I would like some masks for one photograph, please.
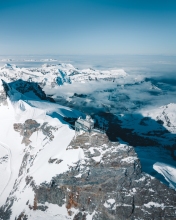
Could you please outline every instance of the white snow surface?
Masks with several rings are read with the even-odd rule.
[[[135,163],[133,162],[139,158],[130,156],[128,157],[127,157],[121,160],[122,162],[131,163]]]
[[[41,68],[22,68],[15,66],[17,65],[10,64],[6,64],[2,67],[0,69],[0,77],[7,82],[11,82],[12,81],[21,79],[25,81],[29,81],[40,83],[42,82],[44,86],[50,86],[68,84],[75,82],[81,82],[83,83],[90,80],[113,79],[119,79],[123,78],[127,76],[127,73],[122,69],[103,71],[96,70],[90,69],[84,69],[80,70],[76,68],[71,64],[68,64],[63,63],[59,64],[43,64]],[[46,62],[48,61],[47,59]]]
[[[153,169],[154,169],[164,177],[167,182],[168,182],[170,187],[175,189],[176,191],[176,167],[163,163],[157,162],[153,165]]]
[[[163,209],[165,207],[163,203],[159,204],[160,203],[152,202],[152,201],[146,204],[143,205],[148,208],[155,207],[159,207]]]
[[[64,123],[62,117],[79,116],[79,112],[59,105],[45,102],[32,101],[27,103],[26,101],[22,100],[12,102],[7,98],[8,105],[6,106],[0,105],[0,120],[1,124],[0,129],[0,178],[4,180],[0,184],[0,206],[4,204],[12,189],[16,179],[18,179],[17,184],[20,180],[20,184],[15,193],[16,199],[13,205],[11,219],[14,220],[19,214],[19,210],[25,210],[27,214],[29,212],[28,207],[26,204],[26,198],[28,199],[30,204],[33,204],[34,198],[34,192],[30,186],[24,187],[26,185],[25,176],[32,176],[36,185],[38,185],[45,181],[50,183],[52,177],[64,172],[67,171],[72,164],[83,159],[84,154],[82,149],[65,150],[74,136],[75,132],[70,128],[68,124]],[[30,138],[31,143],[28,147],[22,144],[22,138],[19,132],[14,131],[13,124],[16,123],[23,123],[28,119],[32,119],[37,121],[41,125],[45,122],[56,129],[52,131],[55,139],[51,140],[43,134],[41,130],[34,132]],[[51,208],[51,213],[45,213],[46,219],[71,219],[61,212],[59,218],[59,209],[57,213],[57,217],[53,217],[52,210]],[[18,177],[21,164],[22,164],[23,157],[26,152],[28,152],[30,156],[26,161],[27,167],[23,169],[23,173],[22,176]],[[31,213],[30,219],[42,219],[42,212],[38,211],[35,213]],[[48,162],[50,158],[53,158],[62,160],[61,164],[49,163]],[[46,114],[53,114],[56,113],[60,116],[52,117]],[[31,161],[34,157],[33,164]],[[60,212],[64,209],[60,208]]]
[[[104,205],[106,208],[110,208],[114,203],[115,205],[115,200],[113,199],[108,199],[104,204]]]
[[[162,120],[164,124],[163,125],[166,129],[172,133],[176,133],[176,103],[170,103],[170,104],[159,107],[161,108],[157,108],[150,110],[144,110],[141,112],[143,116],[152,118],[153,119],[156,121],[158,120]]]

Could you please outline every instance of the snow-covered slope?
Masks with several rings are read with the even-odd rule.
[[[143,116],[145,117],[149,117],[156,121],[157,121],[163,125],[169,132],[176,134],[176,103],[171,103],[167,105],[166,105],[156,109],[156,108],[149,111],[146,110],[142,112]]]
[[[72,163],[77,161],[80,156],[81,149],[67,152],[66,149],[74,136],[74,132],[63,119],[63,117],[78,117],[83,114],[69,108],[52,103],[39,101],[29,101],[19,100],[16,98],[20,97],[19,92],[14,89],[9,91],[7,96],[5,105],[1,102],[0,111],[0,177],[1,181],[0,194],[0,206],[4,205],[6,200],[10,193],[14,192],[13,195],[16,198],[13,205],[12,214],[10,219],[14,220],[18,213],[19,209],[24,206],[24,198],[25,202],[33,200],[34,196],[34,192],[30,188],[24,189],[26,183],[25,178],[27,175],[32,177],[36,184],[39,185],[45,181],[50,182],[53,176],[66,171]],[[58,169],[58,165],[52,163],[48,163],[49,159],[56,158],[64,160],[64,164]],[[56,114],[58,118],[49,116],[50,115]],[[20,196],[22,188],[23,190],[23,197]],[[1,84],[1,92],[3,92],[3,87]],[[18,186],[18,190],[14,191]]]
[[[158,162],[154,164],[153,167],[156,171],[162,175],[163,175],[167,182],[168,180],[170,187],[175,188],[176,190],[176,168],[167,164],[163,163],[160,163]]]

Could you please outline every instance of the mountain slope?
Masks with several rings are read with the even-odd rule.
[[[78,70],[68,63],[59,65],[45,65],[41,68],[33,69],[19,68],[12,65],[6,65],[0,69],[0,73],[3,80],[0,84],[0,174],[1,181],[0,186],[0,220],[9,220],[68,219],[79,220],[86,219],[103,220],[116,219],[120,220],[135,219],[176,219],[176,191],[164,185],[154,177],[142,172],[141,163],[133,147],[122,141],[121,136],[127,138],[131,144],[144,143],[147,147],[150,143],[155,144],[160,142],[167,143],[168,138],[174,142],[175,122],[175,104],[171,104],[151,112],[144,111],[133,114],[112,114],[108,112],[99,112],[94,116],[97,124],[102,125],[108,134],[93,132],[89,134],[85,133],[76,137],[71,125],[80,116],[85,117],[83,113],[60,104],[56,103],[45,94],[43,89],[50,90],[55,85],[55,93],[61,84],[66,88],[71,85],[76,86],[81,84],[84,88],[92,81],[98,87],[90,87],[93,93],[95,105],[97,105],[97,97],[102,100],[106,109],[111,109],[112,102],[125,103],[131,104],[130,96],[119,91],[125,91],[125,87],[140,88],[144,85],[148,88],[150,83],[130,77],[122,70],[114,71]],[[156,163],[153,167],[157,172],[162,174],[169,181],[171,187],[175,188],[175,168],[163,163]],[[75,93],[69,100],[85,99],[88,104],[92,97],[85,94]],[[108,93],[108,100],[101,99]],[[151,90],[158,90],[154,85]],[[94,110],[90,104],[90,109],[95,114]],[[113,142],[108,139],[107,135],[112,138]],[[70,102],[65,99],[66,104]],[[109,85],[114,86],[109,89]]]

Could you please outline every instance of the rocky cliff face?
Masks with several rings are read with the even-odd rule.
[[[37,219],[36,215],[32,213],[44,213],[45,217],[52,212],[50,206],[51,204],[58,208],[57,215],[53,215],[53,219],[65,219],[84,220],[88,219],[99,220],[108,220],[113,219],[117,220],[138,219],[176,219],[176,192],[168,188],[153,177],[141,172],[141,165],[133,147],[123,144],[110,142],[105,134],[95,133],[89,134],[85,133],[72,140],[67,149],[68,152],[80,148],[82,149],[82,156],[80,152],[78,161],[73,164],[67,171],[53,177],[51,182],[44,182],[38,186],[30,175],[22,176],[26,179],[24,188],[31,187],[34,193],[33,203],[26,198],[25,203],[25,208],[21,209],[16,219]],[[20,187],[18,178],[5,206],[1,209],[0,216],[2,220],[10,219],[11,208],[15,199],[13,192]],[[58,165],[58,169],[62,166],[63,160],[58,160],[57,157],[46,162]],[[22,166],[20,170],[24,169],[27,154],[25,154],[23,160]],[[47,219],[43,217],[42,219]]]

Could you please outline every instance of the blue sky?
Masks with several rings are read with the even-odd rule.
[[[92,54],[96,55],[131,54],[153,54],[176,55],[176,1],[167,0],[142,0],[52,0],[0,0],[0,55],[38,55],[42,54],[83,55]]]

